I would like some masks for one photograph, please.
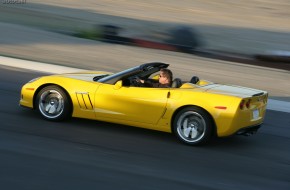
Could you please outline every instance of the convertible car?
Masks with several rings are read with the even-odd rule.
[[[26,107],[36,109],[46,120],[59,121],[72,117],[85,118],[115,123],[174,133],[178,139],[187,144],[194,145],[206,143],[213,137],[223,137],[238,134],[250,135],[256,132],[263,122],[265,115],[268,96],[268,92],[239,86],[217,84],[194,76],[187,81],[183,81],[179,78],[173,79],[172,84],[170,88],[155,88],[145,87],[140,84],[138,79],[158,80],[160,68],[167,68],[169,64],[154,62],[140,65],[117,73],[103,72],[85,72],[46,76],[34,79],[30,81],[22,87],[21,94],[20,105]]]

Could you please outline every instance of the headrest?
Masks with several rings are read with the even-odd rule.
[[[197,84],[199,81],[199,77],[195,76],[193,76],[190,81],[190,83]]]
[[[174,88],[179,88],[182,84],[182,80],[179,78],[175,78],[172,82],[172,83],[171,87]]]

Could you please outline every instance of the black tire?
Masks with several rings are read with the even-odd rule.
[[[72,108],[70,100],[64,90],[59,87],[55,85],[51,85],[44,88],[38,93],[36,98],[35,105],[36,108],[43,117],[48,120],[55,121],[59,121],[64,120],[70,117],[71,115]]]
[[[192,106],[183,109],[178,112],[175,117],[173,123],[173,130],[176,137],[184,143],[191,145],[197,145],[204,144],[208,142],[212,136],[213,126],[214,128],[213,123],[211,118],[209,114],[204,110],[198,107]]]

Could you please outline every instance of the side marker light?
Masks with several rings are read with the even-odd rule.
[[[226,110],[228,108],[224,106],[215,106],[216,109],[221,109]]]

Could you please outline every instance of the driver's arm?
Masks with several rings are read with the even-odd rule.
[[[155,83],[158,83],[158,80],[150,79],[147,79],[143,80],[143,81],[144,86],[149,87],[153,87]],[[142,81],[140,81],[141,82],[142,84]]]

